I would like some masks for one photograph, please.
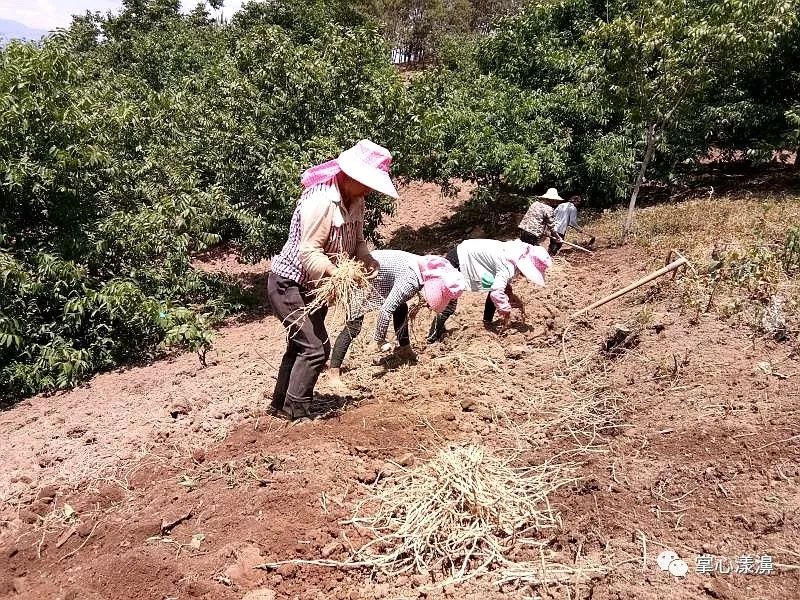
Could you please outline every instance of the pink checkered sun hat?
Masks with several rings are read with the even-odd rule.
[[[370,188],[393,198],[398,198],[398,193],[389,175],[392,158],[389,150],[369,140],[363,139],[351,148],[342,152],[337,159],[312,167],[303,173],[301,180],[303,187],[308,188],[326,182],[342,172]]]
[[[506,257],[525,278],[539,286],[545,286],[545,272],[552,265],[552,261],[546,249],[538,245],[533,245],[517,240],[513,240],[504,243],[504,250]]]
[[[423,285],[422,290],[426,302],[433,311],[440,313],[446,308],[450,301],[459,298],[467,288],[464,276],[445,259],[439,256],[427,255],[420,258],[418,262]]]

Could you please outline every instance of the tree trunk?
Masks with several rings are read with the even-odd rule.
[[[646,137],[646,147],[644,157],[632,191],[626,221],[623,230],[623,242],[627,237],[632,229],[634,211],[638,194],[646,172],[646,170],[653,153],[656,137],[655,132],[656,124],[652,123],[648,125]]]

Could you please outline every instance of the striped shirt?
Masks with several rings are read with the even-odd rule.
[[[363,236],[364,214],[364,198],[354,201],[348,210],[344,208],[338,185],[333,181],[309,188],[302,195],[294,211],[290,225],[288,238],[282,250],[272,261],[272,272],[297,282],[302,285],[311,284],[325,276],[337,253],[360,258],[369,253]]]
[[[357,318],[377,308],[379,312],[374,335],[374,340],[380,342],[385,341],[391,316],[401,305],[414,297],[422,287],[418,268],[415,267],[420,256],[407,252],[398,250],[377,250],[372,252],[372,256],[379,264],[378,274],[373,282],[373,288],[368,298],[357,299],[351,309],[347,319]]]
[[[541,237],[549,232],[554,220],[555,212],[553,208],[539,201],[534,201],[530,206],[520,223],[519,228],[535,237]]]

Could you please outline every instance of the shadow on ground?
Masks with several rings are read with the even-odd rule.
[[[419,254],[444,254],[465,239],[478,238],[511,239],[517,237],[517,226],[532,198],[532,194],[522,194],[505,191],[501,191],[489,199],[472,197],[464,204],[462,209],[451,216],[436,223],[416,229],[403,225],[385,242],[385,247],[403,250]]]

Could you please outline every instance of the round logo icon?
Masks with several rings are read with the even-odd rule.
[[[675,552],[671,550],[663,550],[658,556],[656,560],[659,567],[662,571],[668,571],[671,563],[679,558]]]
[[[689,570],[688,564],[684,561],[679,558],[670,562],[668,569],[670,573],[674,576],[679,577],[685,577]]]

